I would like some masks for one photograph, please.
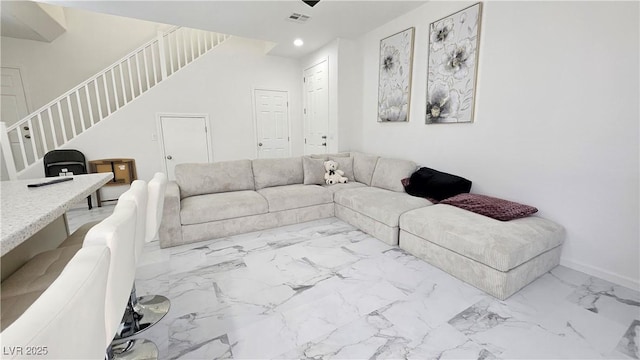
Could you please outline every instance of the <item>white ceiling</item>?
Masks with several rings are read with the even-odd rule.
[[[62,9],[45,4],[40,4],[28,1],[0,1],[0,35],[8,37],[46,42],[51,42],[66,31],[66,24]]]
[[[424,4],[426,1],[352,1],[322,0],[313,9],[300,0],[262,1],[83,1],[45,0],[44,2],[70,7],[75,7],[92,11],[224,33],[232,35],[269,41],[276,43],[270,54],[297,58],[309,54],[337,37],[344,38],[355,38],[391,20]],[[294,12],[312,17],[304,24],[299,24],[285,20]],[[294,38],[301,38],[306,43],[300,49],[293,45]]]

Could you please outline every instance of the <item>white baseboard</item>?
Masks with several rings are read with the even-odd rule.
[[[571,259],[561,258],[560,265],[597,277],[640,292],[640,280],[631,278],[617,274],[611,272],[594,266],[585,264]]]

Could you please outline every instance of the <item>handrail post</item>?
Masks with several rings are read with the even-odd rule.
[[[157,37],[159,53],[159,58],[161,70],[161,81],[167,78],[167,71],[165,54],[164,33],[160,31],[157,32]]]
[[[0,146],[2,150],[3,158],[5,166],[7,170],[8,174],[10,180],[17,180],[17,173],[8,134],[6,124],[5,122],[0,122]]]

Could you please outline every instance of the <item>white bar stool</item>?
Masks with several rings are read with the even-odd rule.
[[[89,247],[103,245],[107,245],[111,250],[112,255],[107,282],[107,290],[105,300],[105,310],[106,338],[109,345],[106,350],[109,359],[118,358],[127,358],[150,359],[157,358],[158,354],[157,347],[151,342],[144,339],[138,339],[121,342],[111,342],[120,329],[120,323],[127,306],[131,289],[135,278],[136,236],[138,225],[137,219],[140,218],[136,201],[126,199],[134,193],[138,193],[141,185],[144,189],[144,203],[146,204],[146,184],[141,182],[120,197],[112,215],[89,230],[84,240],[83,247]],[[146,207],[142,211],[146,212]]]
[[[56,279],[42,294],[18,319],[2,332],[3,359],[103,359],[108,342],[105,332],[105,297],[111,256],[109,248],[103,245],[79,250]]]
[[[137,297],[135,284],[134,282],[129,305],[127,309],[128,313],[123,318],[122,331],[117,338],[126,338],[137,334],[153,325],[162,319],[168,312],[170,308],[170,301],[167,297],[160,295],[150,295]],[[151,181],[147,184],[147,195],[145,230],[145,235],[143,239],[136,237],[136,241],[137,249],[142,249],[145,243],[154,240],[156,236],[161,222],[167,178],[164,173],[156,173]],[[141,254],[140,250],[136,258],[138,262]],[[138,190],[134,189],[134,191],[142,192],[142,189]],[[143,199],[140,195],[139,200]]]

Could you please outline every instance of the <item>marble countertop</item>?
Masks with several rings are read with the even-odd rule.
[[[54,178],[31,179],[0,182],[0,256],[3,256],[50,223],[65,213],[75,203],[82,200],[110,181],[113,177],[113,173],[95,173],[97,174],[75,175],[73,180],[36,188],[28,188],[27,184],[53,180]]]

